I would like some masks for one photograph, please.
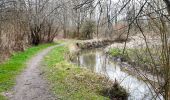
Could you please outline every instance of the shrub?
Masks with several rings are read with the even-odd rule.
[[[89,21],[84,22],[81,28],[81,32],[80,37],[82,39],[92,39],[93,38],[93,34],[95,31],[95,22],[91,20],[87,20]]]

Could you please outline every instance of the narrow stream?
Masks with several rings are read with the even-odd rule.
[[[89,50],[80,52],[75,58],[74,57],[73,63],[77,64],[82,67],[85,67],[97,73],[103,74],[109,77],[110,79],[115,80],[115,79],[119,82],[122,87],[126,89],[129,94],[128,100],[152,100],[153,98],[152,94],[147,84],[141,80],[133,76],[122,70],[120,66],[115,62],[111,61],[102,51],[103,50]]]

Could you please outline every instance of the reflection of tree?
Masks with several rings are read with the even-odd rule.
[[[102,55],[101,57],[102,65],[102,70],[104,73],[105,74],[108,76],[107,69],[106,71],[107,65],[107,60],[108,62],[107,57],[106,55]]]
[[[88,69],[94,70],[94,68],[96,65],[96,55],[94,54],[90,54],[88,55],[84,55],[83,58],[83,65],[87,66],[88,67],[90,68]]]
[[[100,73],[100,72],[108,76],[107,69],[106,69],[109,64],[109,60],[107,55],[106,55],[102,52],[99,50],[87,50],[82,52],[78,54],[77,55],[77,65],[82,66],[84,66],[89,69],[93,71],[95,71],[95,70]]]
[[[109,55],[105,54],[104,53],[104,58],[103,56],[104,62],[102,70],[104,71],[106,76],[109,77],[109,73],[107,67],[109,68],[109,67],[113,66],[111,60],[109,59]],[[116,68],[116,65],[114,65],[114,68]]]
[[[77,63],[79,67],[80,65],[80,54],[78,52],[77,57]]]

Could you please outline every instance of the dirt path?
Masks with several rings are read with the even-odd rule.
[[[34,57],[27,63],[27,67],[24,71],[19,77],[18,75],[16,86],[14,88],[14,94],[8,99],[11,100],[56,100],[54,96],[49,92],[48,84],[47,83],[42,77],[43,72],[41,71],[39,67],[40,67],[40,63],[45,55],[51,50],[58,46],[53,46],[46,49],[39,53]]]

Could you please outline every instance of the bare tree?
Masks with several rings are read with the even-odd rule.
[[[148,77],[139,71],[138,72],[142,78],[143,77],[150,82],[146,83],[153,88],[154,88],[154,92],[158,94],[154,97],[154,99],[159,98],[159,94],[161,94],[165,100],[169,100],[170,98],[170,94],[169,96],[170,90],[170,55],[169,50],[170,50],[168,41],[169,39],[169,29],[168,29],[170,22],[169,18],[170,10],[170,1],[168,0],[161,0],[163,1],[157,0],[125,0],[120,0],[116,3],[117,5],[117,13],[110,18],[109,17],[111,16],[107,16],[111,13],[109,11],[108,6],[104,6],[108,8],[106,12],[104,11],[108,20],[106,21],[108,25],[115,17],[120,18],[116,20],[123,20],[129,23],[122,29],[126,29],[126,38],[128,39],[132,31],[131,29],[134,28],[138,30],[137,34],[138,33],[140,32],[145,42],[145,47],[146,51],[145,52],[150,60],[148,66],[149,67],[151,68],[152,72],[155,72],[156,76],[159,86],[156,85],[149,81]],[[146,27],[150,27],[149,30],[155,33],[159,41],[155,43],[150,44],[147,42],[151,40],[151,39],[147,37],[151,35],[150,34],[146,34]],[[75,7],[80,8],[84,6],[84,5],[88,5],[93,0],[85,0],[84,2],[79,5]],[[126,46],[127,42],[126,41],[124,51],[126,50]],[[136,52],[138,53],[134,54],[139,55],[140,51]],[[102,21],[104,17],[99,19]],[[138,58],[140,58],[144,56],[138,56]],[[147,26],[147,23],[150,23],[149,26]],[[102,0],[98,0],[103,3]],[[127,13],[125,14],[123,16],[123,13]],[[157,53],[155,55],[154,51],[155,52]],[[115,10],[113,9],[112,9],[110,10]],[[142,60],[140,59],[139,59],[137,60]]]

